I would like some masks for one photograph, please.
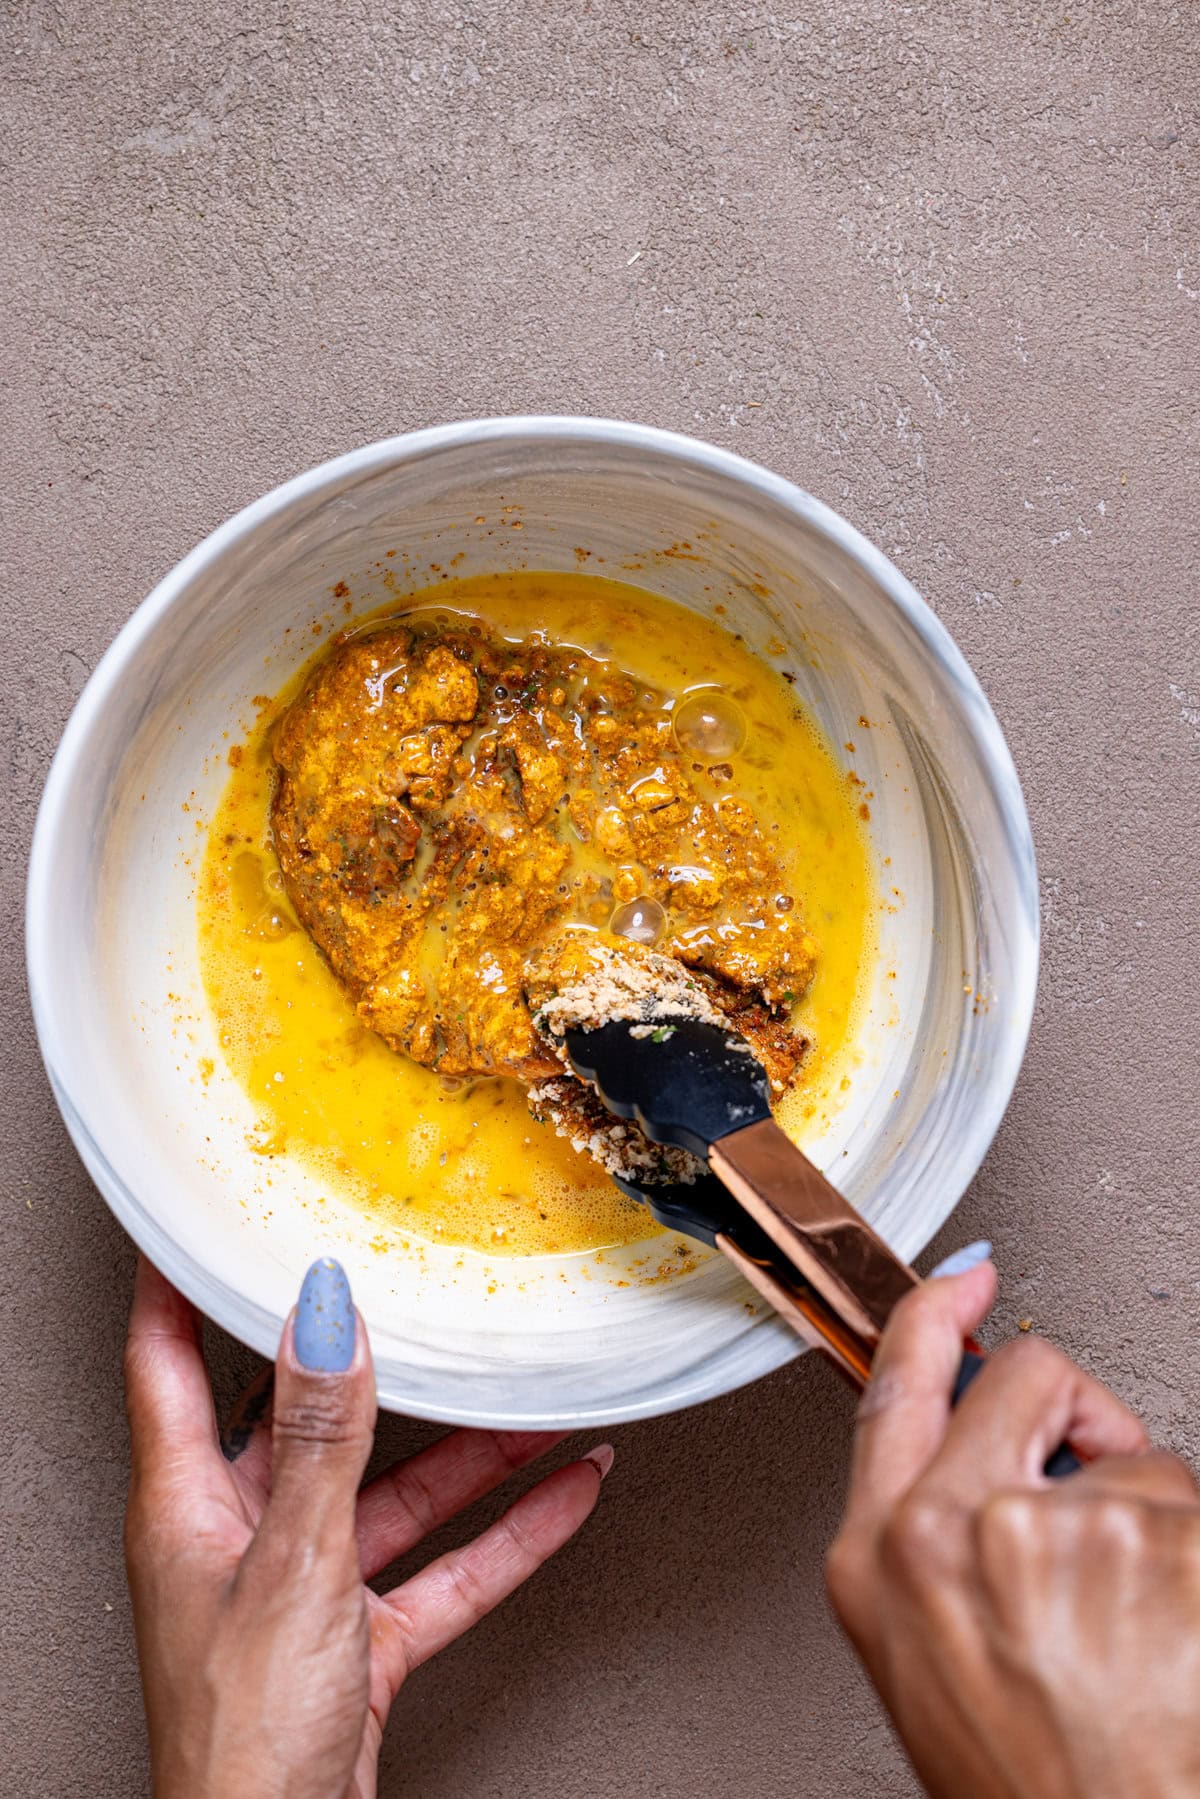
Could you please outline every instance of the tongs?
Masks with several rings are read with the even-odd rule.
[[[687,1150],[710,1170],[691,1184],[617,1179],[623,1190],[646,1205],[659,1223],[717,1247],[806,1342],[819,1350],[858,1388],[865,1386],[884,1327],[894,1307],[920,1280],[780,1128],[771,1115],[768,1077],[745,1040],[711,1023],[680,1017],[649,1028],[625,1020],[567,1030],[562,1042],[574,1073],[590,1083],[611,1113],[634,1121],[651,1142]],[[985,1364],[983,1351],[967,1341],[952,1398],[956,1402]],[[1081,1465],[1065,1444],[1046,1462],[1046,1475],[1058,1478]]]

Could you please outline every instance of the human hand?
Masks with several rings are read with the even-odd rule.
[[[143,1257],[139,1262],[125,1361],[133,1465],[125,1530],[127,1557],[157,1799],[366,1799],[375,1793],[378,1751],[389,1708],[408,1673],[475,1624],[567,1541],[591,1512],[613,1453],[607,1445],[546,1477],[475,1541],[440,1558],[380,1599],[363,1583],[561,1438],[544,1434],[458,1430],[359,1489],[373,1440],[377,1404],[369,1345],[338,1263],[314,1263],[283,1333],[276,1368],[245,1394],[224,1441],[219,1440],[196,1312]]]
[[[886,1331],[861,1405],[846,1517],[827,1561],[830,1595],[930,1795],[946,1799],[1174,1799],[1200,1792],[1200,1503],[1194,1478],[1181,1461],[1151,1450],[1143,1427],[1113,1394],[1041,1339],[1021,1338],[993,1355],[952,1414],[949,1401],[965,1336],[979,1324],[995,1297],[995,1271],[987,1262],[968,1273],[927,1283],[899,1305]],[[1053,1484],[1041,1474],[1047,1456],[1066,1439],[1088,1466]]]

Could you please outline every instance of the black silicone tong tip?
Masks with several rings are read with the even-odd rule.
[[[693,1182],[637,1182],[623,1176],[614,1176],[615,1183],[625,1194],[645,1205],[659,1224],[715,1247],[718,1235],[728,1235],[736,1222],[740,1209],[724,1185],[713,1174],[705,1173]]]
[[[566,1053],[576,1074],[593,1085],[608,1110],[623,1118],[634,1120],[652,1142],[685,1149],[707,1164],[711,1147],[742,1129],[771,1120],[768,1078],[744,1041],[717,1026],[690,1019],[660,1021],[650,1028],[617,1021],[590,1031],[571,1029],[565,1036]],[[776,1303],[791,1298],[796,1328],[829,1351],[841,1321],[797,1268],[792,1255],[781,1264],[779,1246],[716,1176],[707,1170],[693,1183],[643,1183],[617,1178],[622,1190],[646,1204],[659,1223],[725,1249],[752,1279],[758,1262],[766,1281],[754,1281]],[[975,1344],[966,1344],[951,1403],[956,1404],[985,1363]],[[1066,1443],[1046,1461],[1045,1475],[1059,1479],[1081,1466]],[[870,1353],[852,1362],[857,1385],[869,1377]],[[831,1188],[828,1197],[864,1231],[863,1223]],[[895,1262],[885,1245],[878,1243],[876,1261]],[[810,1328],[820,1312],[827,1314],[814,1338]],[[846,1373],[849,1351],[833,1357]],[[718,1159],[728,1162],[728,1145]],[[770,1186],[755,1189],[762,1197]]]
[[[613,1021],[592,1030],[570,1029],[565,1034],[565,1047],[574,1072],[594,1086],[607,1108],[623,1118],[635,1120],[650,1142],[682,1148],[706,1161],[710,1145],[738,1129],[770,1118],[768,1077],[744,1040],[716,1025],[681,1017],[640,1025],[632,1021]]]

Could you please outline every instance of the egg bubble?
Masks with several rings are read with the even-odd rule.
[[[674,735],[681,750],[708,762],[719,762],[738,752],[745,742],[747,731],[746,719],[739,705],[719,688],[701,690],[685,697],[674,711],[673,720]]]
[[[613,934],[652,947],[662,935],[666,922],[666,914],[662,905],[653,898],[641,896],[616,907],[611,917],[609,928]]]

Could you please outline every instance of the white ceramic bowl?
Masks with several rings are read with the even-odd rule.
[[[745,1291],[719,1256],[663,1286],[618,1285],[620,1258],[489,1259],[455,1251],[379,1256],[361,1214],[332,1202],[316,1209],[314,1179],[297,1165],[264,1186],[264,1163],[244,1143],[252,1108],[223,1069],[199,983],[194,908],[195,818],[209,816],[226,777],[225,740],[245,730],[257,691],[275,691],[314,642],[307,628],[342,576],[371,604],[369,566],[394,549],[416,588],[456,554],[460,576],[508,567],[576,569],[575,545],[646,570],[633,578],[701,612],[721,597],[729,624],[762,652],[779,639],[801,695],[837,746],[853,733],[872,801],[873,847],[904,904],[882,914],[880,971],[859,1042],[862,1063],[845,1110],[809,1150],[902,1255],[913,1257],[945,1219],[980,1163],[1011,1093],[1031,1021],[1037,962],[1037,890],[1031,838],[1016,775],[993,714],[954,643],[899,571],[836,514],[787,482],[712,446],[632,425],[573,418],[520,418],[459,424],[376,443],[295,478],[227,522],[168,574],[124,627],[77,702],[47,781],[34,843],[28,895],[28,968],[39,1039],[56,1098],[81,1156],[118,1219],[163,1271],[209,1315],[262,1353],[272,1354],[305,1265],[324,1250],[344,1260],[371,1333],[383,1405],[440,1420],[541,1428],[591,1426],[675,1409],[731,1389],[784,1363],[799,1345],[774,1317],[748,1312]],[[217,1063],[207,1084],[197,1074],[202,1055]],[[684,539],[696,560],[663,554]]]

